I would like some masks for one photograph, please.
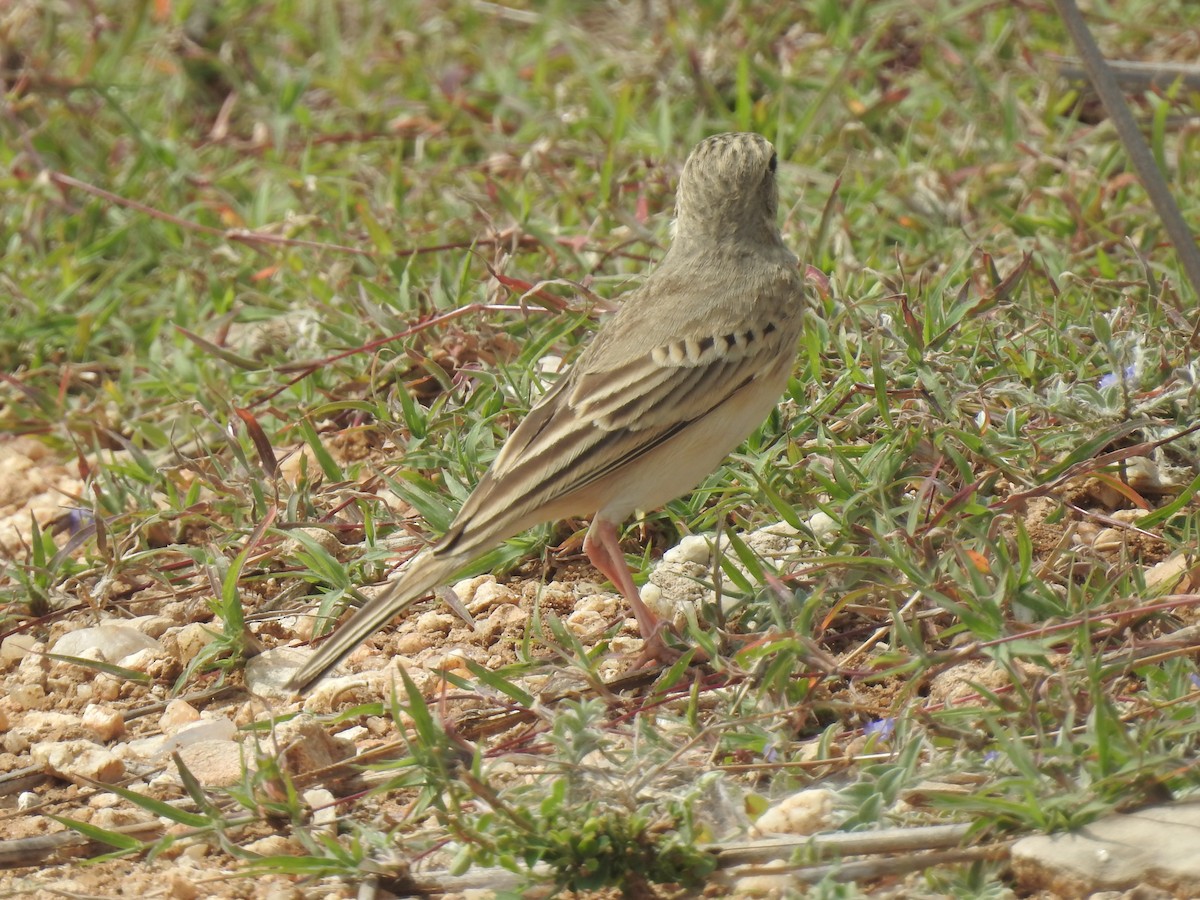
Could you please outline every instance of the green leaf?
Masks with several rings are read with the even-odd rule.
[[[139,852],[150,845],[134,837],[70,818],[47,813],[47,817],[90,839],[127,852]]]
[[[468,658],[465,663],[469,671],[482,682],[503,695],[507,696],[523,708],[532,708],[536,702],[536,698],[519,687],[514,683],[502,677],[500,673],[490,670]]]
[[[212,826],[215,822],[211,817],[186,811],[166,802],[141,794],[119,785],[104,783],[103,789],[124,798],[135,805],[158,817],[167,819],[189,827],[200,829]],[[190,771],[187,776],[192,777]]]

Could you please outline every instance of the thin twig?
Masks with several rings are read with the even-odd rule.
[[[1174,246],[1180,263],[1196,294],[1200,298],[1200,251],[1151,152],[1142,135],[1108,65],[1095,42],[1074,0],[1054,0],[1060,15],[1080,55],[1092,84],[1114,125],[1118,135],[1135,170],[1162,221],[1168,236]],[[1195,325],[1200,332],[1200,318]]]
[[[815,884],[828,879],[843,883],[874,880],[947,866],[974,862],[1006,859],[1010,852],[1011,840],[981,846],[924,853],[912,853],[881,859],[857,860],[812,866],[782,863],[778,865],[758,867],[736,873],[740,878],[749,875],[785,875],[798,884]]]
[[[47,171],[45,177],[54,184],[86,193],[111,203],[169,223],[187,231],[211,235],[233,242],[251,246],[264,245],[294,247],[372,257],[379,255],[374,249],[370,249],[295,238],[245,229],[222,229],[184,218],[112,192],[58,171]],[[490,237],[394,250],[388,258],[398,258],[485,246],[506,246],[512,243],[513,233],[512,229]],[[540,243],[532,235],[516,234],[518,246],[532,246]]]
[[[971,825],[964,823],[910,827],[896,827],[854,832],[832,832],[801,836],[768,838],[755,841],[719,846],[717,856],[721,867],[786,861],[796,850],[804,848],[814,850],[823,855],[831,853],[839,857],[870,854],[910,852],[958,847],[968,835]]]
[[[1190,90],[1200,89],[1200,66],[1186,64],[1162,62],[1145,62],[1107,59],[1106,63],[1118,84],[1127,88],[1146,89],[1168,89],[1177,81]],[[1056,57],[1060,77],[1070,81],[1088,81],[1088,73],[1077,58]]]

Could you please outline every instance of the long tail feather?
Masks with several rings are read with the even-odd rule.
[[[288,688],[298,692],[325,675],[334,667],[364,639],[379,629],[414,601],[419,599],[432,589],[448,581],[467,561],[455,554],[442,556],[426,550],[410,561],[397,578],[378,595],[370,600],[332,634],[319,648],[315,654],[289,681]]]

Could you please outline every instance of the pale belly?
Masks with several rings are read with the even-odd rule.
[[[788,357],[773,371],[731,397],[718,410],[698,421],[628,468],[627,476],[605,484],[605,495],[589,497],[601,516],[612,521],[623,521],[635,511],[655,509],[693,489],[698,483],[718,468],[722,461],[758,426],[765,420],[785,389],[793,360]]]

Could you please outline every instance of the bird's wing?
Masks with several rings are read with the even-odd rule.
[[[585,355],[567,375],[549,391],[518,426],[435,550],[467,555],[482,551],[537,522],[537,514],[630,464],[729,402],[738,392],[772,368],[787,337],[774,322],[714,334],[693,325],[690,336],[656,346],[647,352],[606,365],[607,354]]]

